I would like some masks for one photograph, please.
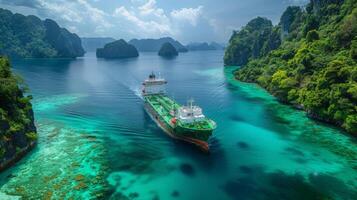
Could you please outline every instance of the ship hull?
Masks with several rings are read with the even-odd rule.
[[[168,135],[172,138],[175,139],[183,141],[195,145],[205,152],[209,152],[209,146],[208,142],[209,136],[203,137],[198,137],[196,136],[205,135],[211,135],[213,130],[209,130],[205,132],[201,131],[196,131],[177,126],[177,127],[171,125],[166,122],[161,117],[154,109],[149,103],[145,102],[144,106],[146,111],[148,114],[157,125]]]

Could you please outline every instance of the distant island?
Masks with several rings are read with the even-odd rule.
[[[125,40],[121,39],[107,44],[102,48],[98,48],[96,52],[96,56],[99,58],[118,59],[126,58],[137,57],[139,56],[139,54],[136,48],[132,45],[127,43]]]
[[[155,39],[143,39],[137,40],[139,39],[133,39],[128,42],[128,43],[133,45],[141,52],[158,52],[164,43],[170,43],[175,47],[178,52],[186,52],[188,51],[186,47],[179,42],[169,37],[163,37],[165,38]]]
[[[310,117],[339,126],[357,136],[357,15],[357,6],[356,1],[311,1],[304,9],[294,6],[288,7],[281,17],[279,25],[273,26],[269,19],[259,17],[251,21],[239,31],[234,32],[225,53],[224,61],[226,65],[234,65],[242,67],[234,73],[237,80],[257,83],[268,90],[282,102],[291,104],[298,108],[306,111]]]
[[[178,56],[178,51],[176,49],[171,43],[167,42],[168,43],[164,43],[160,49],[158,53],[159,56],[166,57],[173,57]]]
[[[9,60],[3,57],[0,57],[0,137],[0,171],[8,167],[21,157],[36,144],[37,136],[36,128],[34,124],[34,116],[31,103],[30,104],[31,97],[24,96],[24,89],[18,86],[20,83],[17,78],[11,72]]]
[[[214,42],[212,42],[209,44],[206,42],[202,42],[204,43],[190,43],[185,47],[190,51],[199,51],[216,50],[222,50],[224,49],[224,45]]]
[[[83,37],[82,39],[81,37],[82,45],[83,47],[86,52],[94,52],[99,48],[103,48],[105,44],[110,43],[115,41],[115,39],[110,37]]]
[[[80,38],[75,34],[68,31],[67,29],[59,27],[57,23],[51,19],[47,19],[43,21],[34,15],[26,16],[19,14],[14,14],[8,10],[0,8],[0,26],[1,30],[0,43],[0,55],[6,55],[12,58],[51,58],[55,57],[68,58],[73,58],[85,55],[82,47]]]

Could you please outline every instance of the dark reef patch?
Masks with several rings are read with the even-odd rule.
[[[348,185],[346,184],[342,181],[332,176],[330,176],[326,174],[320,174],[316,175],[314,174],[310,174],[308,180],[309,178],[310,183],[314,185],[316,187],[318,187],[321,192],[330,194],[333,196],[338,196],[342,198],[340,199],[356,199],[357,195],[357,190],[350,190],[348,189]],[[353,184],[350,185],[353,187]],[[343,196],[340,195],[342,194]]]
[[[115,154],[113,149],[109,149],[107,160],[110,162],[109,165],[112,171],[125,171],[130,172],[136,174],[148,174],[153,173],[156,169],[152,164],[162,159],[162,153],[158,151],[149,151],[145,148],[134,148],[136,145],[128,143],[128,145],[118,146],[115,148]],[[115,145],[115,141],[107,140],[108,146]],[[117,162],[119,160],[122,162]]]
[[[308,163],[308,160],[306,159],[301,158],[297,158],[295,159],[294,160],[294,161],[300,164],[304,164]]]
[[[223,150],[224,148],[221,143],[219,139],[213,136],[209,141],[210,147],[210,152],[208,153],[204,153],[201,151],[195,146],[191,144],[184,142],[176,140],[173,141],[177,147],[178,148],[173,148],[174,154],[178,156],[180,156],[189,157],[191,161],[195,164],[200,171],[204,171],[208,173],[213,169],[218,170],[226,170],[227,166],[227,159],[224,151]]]
[[[228,90],[235,91],[239,91],[239,88],[236,86],[229,83],[226,83],[225,85]]]
[[[261,97],[246,97],[248,98],[250,102],[259,103],[264,102],[267,100]]]
[[[160,200],[160,198],[156,193],[152,199],[153,200]]]
[[[240,116],[235,114],[236,115],[230,115],[229,118],[230,120],[238,122],[244,122],[245,121],[243,117]]]
[[[290,122],[284,118],[277,115],[278,114],[274,114],[270,116],[272,117],[272,119],[276,122],[281,124],[288,125],[290,124]]]
[[[222,186],[222,190],[233,199],[245,200],[256,199],[285,199],[298,200],[302,199],[306,200],[325,199],[335,199],[337,196],[343,199],[352,199],[357,196],[357,192],[339,180],[329,175],[325,174],[317,175],[311,174],[308,178],[304,178],[301,174],[288,174],[281,171],[278,171],[270,173],[265,172],[262,168],[256,167],[258,168],[253,167],[241,166],[240,169],[244,172],[250,172],[238,178],[229,180]]]
[[[187,163],[184,163],[180,165],[180,169],[182,173],[186,175],[191,177],[195,175],[195,170],[192,165]]]
[[[131,199],[138,198],[139,197],[139,193],[135,192],[131,193],[130,192],[129,196]]]
[[[301,156],[305,156],[303,152],[295,148],[291,147],[288,147],[283,150],[286,152],[294,154],[292,155]]]
[[[241,142],[243,141],[239,142],[238,141],[237,146],[242,149],[246,149],[250,148],[249,144],[248,144],[245,142]]]
[[[179,197],[180,195],[180,193],[176,190],[174,190],[171,194],[172,197]]]
[[[233,198],[231,199],[243,199],[241,200],[250,199],[255,199],[256,197],[256,193],[257,189],[253,182],[247,177],[245,178],[227,181],[223,187],[223,189],[226,193],[229,196]]]
[[[246,173],[244,174],[249,174],[253,172],[254,169],[251,168],[247,166],[240,166],[239,168],[241,172]]]

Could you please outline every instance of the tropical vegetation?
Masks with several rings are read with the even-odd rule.
[[[353,134],[357,135],[357,0],[322,0],[320,1],[312,1],[304,8],[294,6],[289,8],[284,12],[278,25],[273,27],[269,20],[264,18],[257,18],[253,20],[240,30],[233,33],[226,51],[224,60],[226,65],[237,65],[242,67],[234,73],[238,80],[257,83],[265,88],[283,102],[294,105],[307,111],[308,115],[316,119],[335,124]]]
[[[171,43],[167,42],[168,43],[164,43],[160,49],[158,53],[159,56],[166,57],[171,57],[178,56],[178,51],[176,49]]]
[[[34,58],[61,57],[72,58],[85,55],[82,47],[80,38],[75,34],[71,33],[66,29],[59,27],[55,21],[48,19],[43,21],[37,17],[32,15],[28,16],[25,16],[21,14],[14,14],[8,10],[0,8],[0,55],[6,55],[12,58]]]
[[[117,59],[124,58],[138,57],[140,55],[139,54],[136,48],[132,45],[127,43],[125,40],[121,39],[107,44],[102,48],[98,48],[96,52],[96,56],[99,58]]]
[[[9,60],[3,57],[0,57],[0,171],[5,162],[12,159],[17,156],[18,151],[25,149],[34,144],[37,138],[36,129],[34,125],[34,120],[31,102],[31,96],[25,96],[26,88],[23,84],[20,78],[16,76],[11,72]]]

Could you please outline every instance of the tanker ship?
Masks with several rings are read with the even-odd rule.
[[[166,80],[160,77],[157,78],[153,72],[143,83],[142,95],[144,102],[145,109],[150,116],[162,130],[172,138],[184,141],[196,145],[202,150],[208,152],[209,150],[209,146],[208,141],[216,127],[216,123],[212,120],[207,118],[202,112],[202,109],[198,106],[193,104],[193,100],[190,100],[186,106],[182,106],[166,95],[165,86],[168,82]]]

